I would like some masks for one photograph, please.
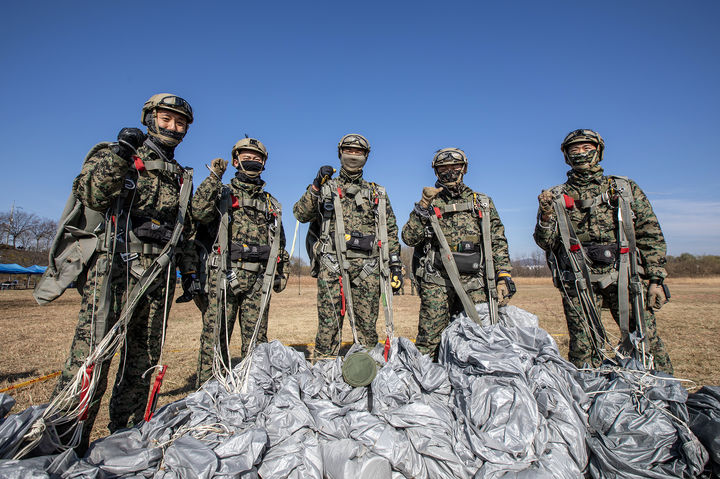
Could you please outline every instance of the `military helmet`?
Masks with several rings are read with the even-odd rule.
[[[234,146],[231,153],[232,158],[235,158],[241,150],[248,150],[256,152],[260,154],[263,158],[263,162],[267,160],[268,156],[267,150],[263,143],[256,139],[247,137],[238,141]]]
[[[463,164],[461,165],[468,166],[468,160],[464,151],[458,148],[442,148],[444,149],[437,150],[432,161],[432,168],[434,169],[442,165]]]
[[[183,115],[188,119],[188,125],[192,123],[194,118],[192,109],[187,101],[180,97],[169,93],[162,93],[156,94],[146,101],[142,109],[141,118],[141,123],[144,125],[149,126],[146,122],[147,113],[151,112],[159,108],[170,110]]]
[[[365,150],[365,156],[367,157],[370,151],[370,147],[369,143],[365,137],[361,135],[357,134],[348,134],[343,136],[338,145],[338,157],[340,158],[343,148],[356,148]]]
[[[601,161],[603,157],[604,146],[604,140],[597,132],[587,129],[578,129],[571,132],[566,136],[561,145],[561,150],[567,159],[567,148],[571,145],[577,143],[591,143],[597,146],[598,154],[598,161]]]

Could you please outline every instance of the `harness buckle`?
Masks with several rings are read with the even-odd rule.
[[[139,257],[138,253],[134,252],[133,253],[129,253],[125,252],[127,253],[120,253],[120,256],[122,260],[126,263],[128,263],[138,258]]]

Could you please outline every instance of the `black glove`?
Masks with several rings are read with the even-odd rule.
[[[321,186],[329,179],[336,170],[331,166],[325,165],[320,168],[316,177],[313,181],[312,185],[318,190],[320,190]]]
[[[194,298],[198,294],[202,291],[202,286],[200,281],[196,274],[197,273],[185,273],[187,274],[182,274],[181,279],[183,290],[183,294],[176,299],[176,303],[181,303],[188,302]]]
[[[400,265],[390,265],[390,283],[393,293],[399,292],[403,285],[403,281],[402,266]]]
[[[133,154],[135,154],[137,149],[144,143],[146,136],[139,128],[122,128],[118,134],[118,147],[115,152],[119,156],[125,160],[130,161]]]

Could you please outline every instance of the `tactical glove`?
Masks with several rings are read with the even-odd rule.
[[[194,298],[198,294],[202,292],[202,286],[199,279],[195,272],[180,275],[183,289],[183,294],[176,299],[176,303],[181,303],[188,302]]]
[[[214,174],[217,179],[221,181],[224,173],[226,170],[228,165],[228,161],[221,158],[217,158],[212,160],[209,168],[212,174]]]
[[[500,306],[506,306],[509,302],[509,301],[516,292],[516,287],[514,282],[511,277],[510,273],[504,271],[500,271],[497,276],[497,282],[498,304]]]
[[[652,278],[650,282],[648,290],[648,308],[652,310],[659,310],[663,305],[669,301],[669,290],[666,285],[662,284],[662,279]]]
[[[279,293],[283,291],[286,287],[289,278],[288,277],[289,275],[278,273],[274,279],[273,288],[274,292]]]
[[[118,144],[115,153],[122,158],[129,162],[133,155],[137,153],[136,150],[144,143],[146,136],[139,128],[122,128],[118,134]]]
[[[393,293],[398,293],[402,288],[403,282],[402,265],[390,265],[390,283]]]
[[[432,201],[442,190],[442,188],[428,187],[424,187],[422,191],[422,195],[421,199],[418,204],[424,208],[429,208]]]
[[[541,215],[543,220],[546,221],[551,217],[554,212],[553,205],[553,194],[548,190],[543,190],[539,196],[538,195],[538,199]]]
[[[328,165],[325,165],[320,168],[316,177],[313,181],[312,185],[316,190],[320,190],[322,186],[332,175],[336,171],[333,167]]]

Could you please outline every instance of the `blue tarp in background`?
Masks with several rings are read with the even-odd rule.
[[[0,264],[0,274],[43,274],[47,268],[46,266],[42,266],[34,265],[30,267],[23,267],[17,264]]]

